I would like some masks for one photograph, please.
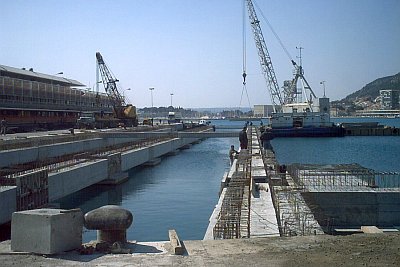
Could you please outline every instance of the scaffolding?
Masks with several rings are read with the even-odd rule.
[[[213,235],[214,239],[225,239],[246,238],[250,238],[250,201],[251,195],[250,191],[251,187],[251,146],[249,146],[249,150],[243,149],[240,152],[237,160],[236,161],[236,170],[233,174],[226,189],[225,195],[217,218],[217,222],[213,229]]]
[[[8,177],[0,177],[0,185],[11,186],[17,186],[16,199],[17,211],[27,210],[31,209],[40,208],[48,204],[49,197],[48,190],[48,170],[43,168],[38,170],[21,172]]]
[[[379,188],[383,189],[388,188],[400,188],[400,173],[396,172],[381,172],[366,168],[358,164],[321,165],[305,164],[293,164],[288,167],[288,172],[292,177],[298,186],[302,187],[304,191],[310,191],[337,190],[342,191],[359,190],[363,190],[366,188]]]
[[[273,196],[274,205],[276,209],[278,217],[278,222],[280,226],[280,236],[302,236],[322,234],[324,233],[318,222],[314,216],[314,213],[306,203],[300,191],[296,190],[289,186],[273,186]]]

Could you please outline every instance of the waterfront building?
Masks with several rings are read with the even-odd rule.
[[[400,91],[398,90],[388,89],[390,90],[380,90],[381,104],[381,109],[384,110],[393,110],[400,109],[399,94]]]
[[[112,113],[112,105],[106,94],[100,94],[86,89],[84,84],[72,79],[35,72],[32,68],[28,70],[24,68],[20,69],[3,65],[0,65],[0,117],[6,119],[9,130],[17,129],[28,130],[44,128],[49,129],[71,127],[75,124],[77,119],[82,111],[90,111],[105,114]]]
[[[273,111],[273,106],[271,105],[254,105],[254,117],[260,117],[258,118],[268,117]]]

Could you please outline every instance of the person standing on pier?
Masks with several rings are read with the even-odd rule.
[[[230,165],[232,165],[235,157],[236,156],[238,152],[234,149],[234,145],[231,145],[230,152],[229,150]]]
[[[247,149],[248,147],[247,129],[247,128],[248,127],[244,127],[242,130],[242,132],[241,130],[239,134],[240,148],[243,149]]]
[[[261,134],[260,138],[262,145],[262,146],[265,150],[270,149],[268,150],[272,150],[272,147],[270,142],[274,137],[272,132],[268,130],[266,130]]]
[[[5,118],[4,117],[1,121],[0,126],[0,134],[5,136],[6,134],[7,127],[7,123]]]

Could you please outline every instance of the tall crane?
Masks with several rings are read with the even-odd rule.
[[[296,47],[299,51],[299,65],[292,60],[292,63],[295,69],[295,76],[291,81],[285,82],[284,91],[284,104],[291,104],[296,102],[296,99],[299,94],[299,92],[297,89],[297,84],[300,79],[301,82],[302,89],[300,92],[300,95],[303,91],[307,102],[309,105],[311,111],[312,109],[312,104],[313,98],[316,99],[317,97],[309,84],[304,76],[304,70],[302,66],[302,56],[301,51],[304,47]],[[309,96],[308,94],[309,91]]]
[[[116,83],[120,81],[114,77],[109,69],[105,63],[102,56],[100,52],[96,52],[96,57],[98,66],[102,79],[103,84],[106,92],[113,106],[115,117],[121,121],[125,126],[137,126],[138,122],[136,112],[136,108],[130,104],[125,104],[125,99],[118,90]]]
[[[245,0],[247,5],[250,22],[253,32],[256,45],[258,52],[260,63],[264,77],[268,86],[270,95],[274,110],[274,112],[281,112],[281,107],[284,103],[278,84],[275,73],[269,53],[262,32],[260,25],[260,22],[257,17],[254,6],[251,0]]]

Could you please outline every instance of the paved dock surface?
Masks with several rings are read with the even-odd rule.
[[[10,246],[9,241],[0,243],[0,258],[1,266],[130,266],[269,266],[399,266],[400,260],[400,233],[385,233],[381,234],[357,234],[346,236],[332,236],[324,235],[283,238],[279,237],[221,240],[183,241],[187,251],[183,256],[172,255],[167,242],[138,243],[131,254],[105,254],[80,255],[76,252],[70,252],[59,255],[48,256],[29,254],[21,254],[10,252]]]

